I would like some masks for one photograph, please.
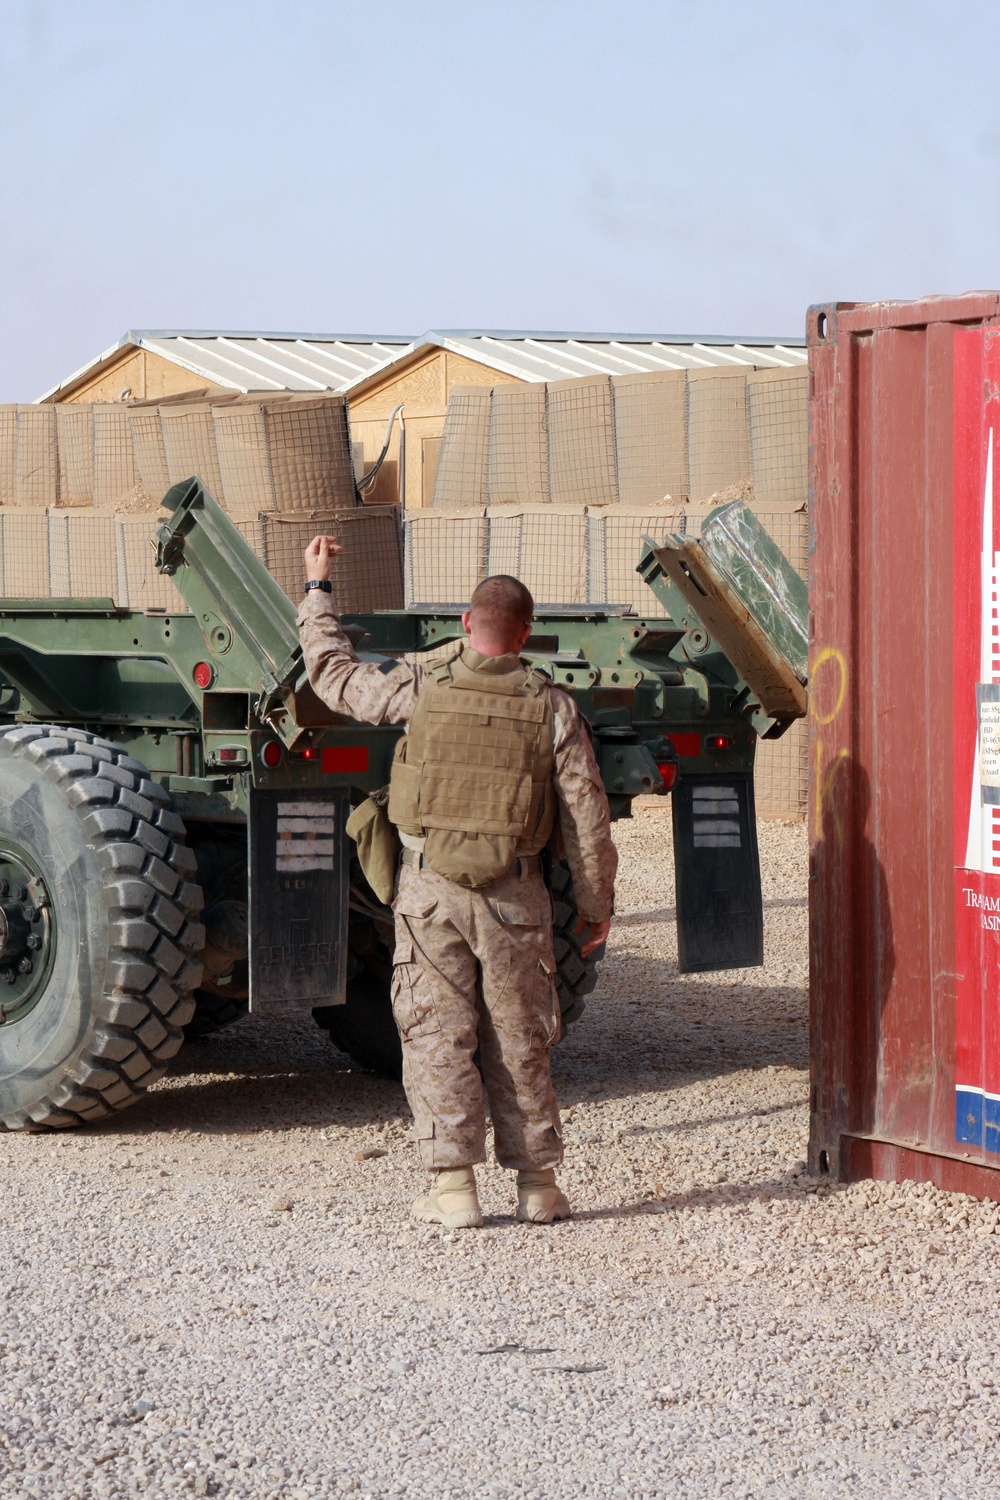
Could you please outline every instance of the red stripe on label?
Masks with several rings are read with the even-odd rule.
[[[674,733],[667,736],[673,745],[679,756],[688,757],[700,756],[702,747],[701,742],[701,735],[697,733]]]
[[[346,746],[322,747],[321,768],[324,774],[337,774],[367,772],[369,767],[369,748],[363,745],[350,745]]]

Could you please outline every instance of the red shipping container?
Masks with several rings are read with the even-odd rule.
[[[812,655],[810,737],[811,1169],[849,1180],[867,1176],[929,1180],[946,1188],[1000,1199],[1000,450],[1000,293],[905,302],[814,307],[809,312]]]

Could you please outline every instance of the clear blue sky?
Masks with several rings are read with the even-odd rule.
[[[810,301],[896,297],[1000,285],[1000,90],[1000,4],[938,1],[626,0],[474,0],[428,3],[322,0],[2,0],[0,7],[0,400],[30,400],[135,327],[410,333],[451,326],[669,333],[800,334]]]

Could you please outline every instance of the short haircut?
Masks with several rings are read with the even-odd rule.
[[[480,583],[472,594],[470,608],[475,629],[487,638],[503,641],[517,635],[523,626],[530,623],[534,610],[534,600],[529,590],[517,579],[508,575],[493,575]]]

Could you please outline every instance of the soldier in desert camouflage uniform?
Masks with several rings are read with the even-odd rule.
[[[389,670],[358,660],[334,609],[328,585],[331,557],[343,549],[331,538],[318,536],[305,552],[308,583],[297,621],[311,685],[329,707],[364,722],[408,724],[393,767],[389,811],[404,845],[394,904],[396,935],[392,999],[402,1043],[404,1087],[413,1113],[421,1161],[436,1177],[434,1189],[413,1206],[416,1218],[456,1228],[482,1224],[473,1167],[487,1158],[483,1081],[473,1060],[479,1049],[499,1163],[518,1172],[518,1217],[540,1223],[570,1216],[569,1204],[556,1185],[554,1169],[563,1159],[560,1119],[550,1076],[550,1049],[560,1033],[550,901],[538,858],[557,820],[586,932],[585,955],[605,941],[610,926],[617,855],[610,833],[608,804],[587,730],[571,697],[518,659],[530,633],[533,600],[517,579],[493,576],[478,587],[462,620],[469,639],[456,647],[449,661],[425,670],[400,663]]]

